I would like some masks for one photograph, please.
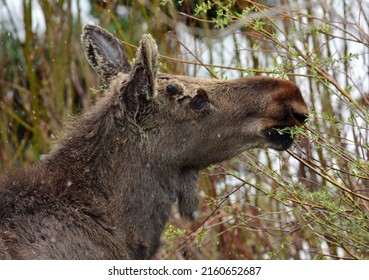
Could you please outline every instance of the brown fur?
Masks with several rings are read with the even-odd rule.
[[[199,169],[235,156],[245,150],[257,147],[281,150],[287,149],[293,143],[289,134],[280,135],[275,129],[300,125],[306,120],[307,109],[299,90],[294,84],[285,80],[262,77],[246,78],[228,81],[195,78],[157,73],[158,48],[150,35],[144,35],[133,66],[128,63],[125,53],[118,40],[100,27],[86,25],[81,39],[91,65],[109,86],[104,96],[83,115],[71,122],[51,151],[39,165],[24,170],[10,171],[0,179],[0,258],[9,259],[144,259],[152,257],[159,245],[161,234],[170,214],[173,203],[178,200],[179,210],[182,216],[192,218],[198,204],[196,185]]]

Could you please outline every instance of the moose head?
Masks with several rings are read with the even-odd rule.
[[[90,64],[109,86],[109,91],[117,96],[121,105],[120,109],[127,119],[142,136],[142,142],[151,153],[162,162],[179,169],[186,167],[203,168],[215,163],[231,158],[246,150],[253,148],[272,148],[280,151],[289,148],[294,138],[288,133],[281,133],[279,129],[303,125],[307,119],[308,113],[306,105],[297,86],[287,80],[264,77],[250,77],[231,80],[208,79],[162,73],[158,72],[158,50],[155,42],[150,35],[144,35],[132,66],[131,67],[121,43],[108,32],[96,26],[86,25],[82,37],[86,54]]]

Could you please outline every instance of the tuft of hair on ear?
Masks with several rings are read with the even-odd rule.
[[[138,120],[144,111],[145,113],[148,107],[154,103],[152,101],[156,100],[157,92],[157,84],[158,58],[158,48],[153,38],[148,34],[144,34],[141,39],[140,46],[136,53],[135,61],[132,67],[126,87],[123,93],[126,104],[127,111],[132,117],[132,119]]]
[[[132,69],[127,58],[126,53],[119,40],[114,37],[111,33],[100,27],[92,25],[84,25],[81,37],[82,43],[87,60],[94,70],[102,77],[105,82],[109,82],[112,77],[116,76],[119,72],[128,73]]]
[[[148,101],[155,99],[157,93],[156,88],[156,79],[158,68],[158,49],[156,43],[150,34],[144,34],[141,39],[140,46],[136,53],[135,62],[132,68],[130,78],[131,89],[140,99],[144,99]]]
[[[152,86],[152,92],[150,92],[150,96],[147,97],[150,98],[155,98],[157,93],[156,92],[156,78],[158,67],[158,48],[156,43],[150,34],[145,34],[142,36],[141,45],[141,51],[143,58],[144,59],[148,69],[147,73],[150,75],[149,79],[151,80],[149,81]]]

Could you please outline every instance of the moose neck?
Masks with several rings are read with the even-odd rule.
[[[52,150],[45,163],[48,167],[48,171],[54,175],[52,185],[59,186],[54,191],[56,196],[61,196],[73,199],[75,193],[82,193],[85,200],[84,212],[106,228],[122,242],[126,243],[130,257],[135,259],[151,257],[159,246],[160,236],[169,217],[173,203],[184,193],[186,188],[194,189],[196,183],[198,170],[189,168],[183,169],[174,168],[163,162],[152,153],[142,152],[145,147],[140,140],[139,135],[133,135],[125,125],[118,129],[114,123],[114,110],[100,105],[100,110],[89,113],[75,122],[67,135],[63,136],[59,144]]]

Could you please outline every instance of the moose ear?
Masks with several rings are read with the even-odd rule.
[[[139,49],[137,51],[136,55],[135,62],[130,73],[130,77],[128,83],[127,93],[129,96],[129,98],[133,98],[138,103],[145,101],[149,101],[156,98],[156,79],[158,64],[158,49],[156,44],[151,35],[145,33],[142,37]]]
[[[84,25],[81,39],[85,54],[89,63],[98,74],[107,82],[113,77],[120,73],[120,72],[129,73],[131,68],[125,52],[120,42],[112,34],[97,26],[91,25]]]

